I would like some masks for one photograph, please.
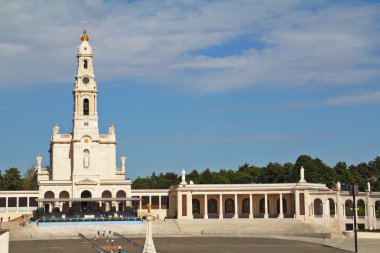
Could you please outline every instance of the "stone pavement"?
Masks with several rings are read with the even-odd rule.
[[[160,243],[161,238],[173,240],[177,240],[172,237],[212,237],[237,238],[241,237],[260,238],[269,238],[309,242],[317,243],[346,250],[353,251],[353,239],[347,238],[340,234],[332,234],[333,239],[324,236],[329,231],[323,228],[316,230],[314,226],[297,221],[285,219],[281,221],[273,219],[265,220],[217,220],[194,220],[184,221],[168,220],[164,221],[160,220],[153,223],[153,235],[155,242]],[[145,237],[145,221],[140,224],[106,226],[102,227],[85,225],[79,226],[36,227],[29,224],[24,228],[15,223],[10,222],[5,225],[10,231],[10,241],[70,239],[78,239],[78,233],[82,233],[90,239],[93,239],[97,231],[109,230],[120,233],[128,238],[140,238]],[[359,252],[379,253],[380,239],[359,239]]]
[[[264,238],[244,238],[240,237],[232,238],[218,238],[212,237],[208,238],[190,237],[177,237],[175,238],[156,238],[155,243],[157,251],[161,253],[192,253],[196,252],[209,253],[268,253],[287,253],[291,252],[304,253],[343,253],[347,251],[329,247],[325,247],[314,243]],[[21,252],[26,253],[39,252],[37,253],[66,252],[74,253],[85,252],[90,252],[95,253],[95,249],[81,247],[82,240],[67,239],[69,240],[46,240],[12,241],[10,244],[10,253],[17,253]],[[127,251],[128,253],[134,251]]]

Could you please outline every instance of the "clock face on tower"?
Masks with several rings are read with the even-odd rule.
[[[84,77],[82,80],[84,84],[88,84],[89,82],[89,78],[88,77]]]

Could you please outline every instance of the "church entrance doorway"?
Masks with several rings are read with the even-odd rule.
[[[89,210],[89,203],[91,202],[87,201],[81,201],[81,212],[88,212]],[[90,191],[86,190],[81,193],[81,198],[84,199],[90,199],[92,196]]]

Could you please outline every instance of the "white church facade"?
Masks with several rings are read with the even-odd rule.
[[[131,189],[132,182],[126,179],[126,155],[121,156],[121,167],[117,168],[115,127],[111,125],[106,134],[100,134],[98,126],[97,99],[98,93],[93,67],[93,56],[88,34],[83,32],[77,56],[77,69],[73,93],[74,101],[73,128],[71,134],[60,133],[59,126],[54,124],[51,137],[50,150],[51,171],[41,167],[42,157],[38,155],[36,159],[36,170],[38,191],[28,191],[0,192],[0,217],[14,217],[38,211],[43,215],[52,213],[68,218],[72,213],[95,215],[99,213],[119,217],[125,215],[145,216],[147,212],[146,205],[150,202],[152,214],[158,218],[193,219],[294,219],[326,225],[334,228],[338,231],[350,230],[355,215],[358,219],[358,223],[361,228],[380,227],[380,192],[372,192],[369,183],[366,191],[358,193],[356,205],[365,211],[363,213],[353,209],[352,196],[341,190],[339,182],[333,191],[323,184],[309,183],[304,180],[303,168],[300,173],[300,181],[296,183],[268,184],[195,184],[186,181],[186,172],[182,170],[182,181],[168,189]]]

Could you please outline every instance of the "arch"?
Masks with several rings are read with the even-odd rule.
[[[88,114],[89,116],[89,99],[85,98],[83,101],[83,115],[87,116]]]
[[[283,208],[282,207],[283,213],[287,213],[287,203],[285,198],[282,198],[282,202]],[[281,213],[280,212],[280,198],[278,198],[277,201],[277,214]]]
[[[364,200],[360,199],[357,202],[357,215],[360,216],[365,216],[365,204]]]
[[[329,203],[329,211],[330,215],[335,215],[335,203],[333,199],[331,198],[328,199]]]
[[[242,212],[243,214],[250,213],[250,202],[249,198],[245,198],[244,200],[243,198],[242,205]]]
[[[92,196],[91,192],[87,190],[84,190],[81,194],[81,198],[91,198]]]
[[[102,192],[102,198],[112,198],[112,193],[108,190],[106,190]]]
[[[126,198],[126,194],[125,191],[121,190],[119,190],[116,194],[116,198]]]
[[[235,211],[235,204],[233,199],[229,198],[225,200],[225,213],[234,213]]]
[[[47,199],[54,199],[55,198],[55,194],[51,191],[47,191],[46,193],[45,191],[44,198]]]
[[[83,61],[83,65],[84,69],[87,69],[88,67],[88,60],[86,59]]]
[[[313,203],[314,203],[314,215],[323,215],[323,205],[321,199],[317,198],[318,199],[315,199]]]
[[[348,199],[348,200],[345,201],[345,212],[346,216],[353,216],[354,214],[353,206],[353,202],[352,201]]]
[[[70,196],[68,192],[66,191],[62,191],[59,193],[59,197],[60,199],[65,198],[70,198]]]
[[[376,218],[380,218],[380,201],[376,201],[375,204],[375,216]]]
[[[213,198],[211,198],[207,201],[208,209],[208,214],[216,214],[217,212],[217,200]]]
[[[193,214],[197,214],[200,215],[200,201],[197,199],[192,199],[192,212]]]

